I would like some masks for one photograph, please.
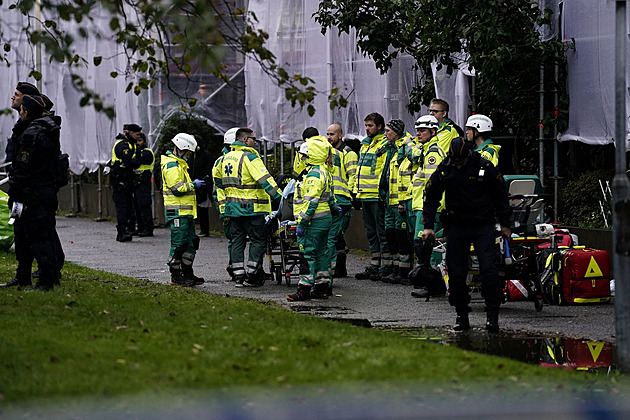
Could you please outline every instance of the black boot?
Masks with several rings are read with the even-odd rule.
[[[185,277],[181,269],[174,269],[173,267],[169,267],[171,275],[171,279],[170,284],[185,287],[190,287],[194,285],[194,280]]]
[[[311,298],[311,286],[307,286],[302,284],[298,284],[298,288],[296,293],[291,295],[288,295],[287,298],[288,301],[309,301]]]
[[[499,311],[499,306],[494,305],[492,306],[486,306],[487,321],[486,322],[486,329],[491,333],[499,333],[499,325],[498,321]]]
[[[457,307],[456,310],[457,315],[454,328],[453,327],[454,331],[465,331],[470,329],[469,315],[468,315],[471,310],[470,306],[464,306],[462,307]]]
[[[0,287],[26,287],[31,285],[32,283],[30,279],[26,280],[21,280],[16,277],[14,279],[4,284],[0,284]]]
[[[317,284],[313,287],[312,291],[311,296],[314,299],[327,299],[328,297],[328,292],[329,284],[327,283],[320,283],[322,284]]]
[[[358,273],[355,276],[356,279],[361,280],[366,280],[370,279],[372,275],[378,274],[378,271],[370,266],[370,265],[366,267],[364,272]]]
[[[195,285],[200,285],[205,283],[204,279],[195,275],[194,272],[192,265],[190,265],[182,264],[182,273],[185,278],[192,280]]]
[[[347,270],[346,266],[347,260],[347,256],[345,252],[343,253],[337,253],[337,258],[336,263],[335,270],[333,274],[333,278],[342,278],[347,277]]]
[[[385,283],[395,284],[399,284],[400,282],[399,268],[398,266],[394,266],[392,273],[388,275],[381,278],[381,281]]]

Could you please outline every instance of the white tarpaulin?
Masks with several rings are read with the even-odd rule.
[[[387,75],[381,75],[372,60],[363,56],[357,51],[354,33],[340,35],[334,27],[322,36],[320,25],[311,17],[317,9],[319,2],[310,0],[286,0],[275,2],[260,0],[250,0],[249,7],[260,20],[260,27],[270,35],[267,47],[275,54],[279,65],[284,67],[290,72],[299,73],[314,80],[319,93],[315,102],[316,112],[313,117],[309,117],[306,109],[292,108],[290,102],[285,99],[284,90],[270,82],[268,77],[254,60],[246,60],[246,104],[248,124],[260,138],[270,141],[281,141],[289,142],[301,139],[301,133],[306,127],[314,126],[323,134],[330,123],[340,123],[347,138],[361,138],[365,136],[363,117],[372,112],[378,112],[388,121],[395,118],[404,120],[406,131],[416,134],[412,124],[418,116],[427,112],[426,108],[412,116],[406,108],[409,92],[422,76],[412,69],[414,62],[410,57],[403,56],[395,60]],[[450,117],[460,124],[466,119],[465,111],[468,104],[468,87],[466,78],[457,70],[450,78],[440,73],[436,86],[439,92],[436,96],[446,99],[451,105]],[[331,112],[328,105],[327,95],[334,86],[348,99],[348,106]]]
[[[562,141],[575,140],[590,144],[606,144],[614,141],[614,113],[615,85],[614,79],[615,67],[615,1],[609,0],[596,1],[588,0],[568,0],[563,2],[562,26],[563,30],[562,39],[568,42],[575,41],[575,49],[567,51],[568,69],[568,91],[570,103],[569,114],[569,128],[558,138]],[[626,89],[626,111],[630,113],[630,95]],[[629,74],[626,78],[626,86],[630,81],[630,67],[627,67]],[[626,118],[626,125],[630,130],[630,119]],[[630,55],[630,43],[628,43],[628,51],[626,58]]]
[[[121,47],[111,40],[111,37],[100,40],[91,37],[85,40],[76,35],[76,52],[84,57],[90,65],[73,69],[84,78],[88,86],[97,91],[103,98],[105,104],[114,104],[116,111],[116,118],[110,121],[104,114],[96,112],[91,106],[79,107],[81,94],[73,85],[69,71],[65,65],[51,64],[43,51],[41,91],[52,99],[55,104],[53,110],[62,118],[61,133],[61,147],[70,157],[70,169],[75,173],[82,173],[85,168],[92,172],[111,159],[111,152],[116,134],[122,131],[123,124],[133,122],[146,126],[146,92],[138,96],[130,92],[125,93],[125,88],[131,80],[122,76],[114,79],[109,76],[113,70],[123,74],[127,65],[126,57]],[[12,51],[6,55],[11,66],[1,65],[0,70],[3,82],[0,86],[0,98],[6,104],[0,108],[9,108],[12,96],[18,81],[26,81],[35,84],[35,80],[27,77],[33,66],[36,54],[26,41],[23,28],[28,25],[27,18],[17,11],[8,11],[8,4],[3,4],[0,9],[0,23],[3,34],[3,42],[9,42],[12,46]],[[11,130],[18,116],[16,111],[12,115],[0,115],[0,156],[4,158],[7,138],[11,136]],[[91,13],[101,31],[107,34],[109,22],[99,13]],[[54,20],[66,26],[65,31],[76,34],[77,24],[61,21],[55,16]],[[103,63],[97,67],[91,64],[95,56],[103,56]]]

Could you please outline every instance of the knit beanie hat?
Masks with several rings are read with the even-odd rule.
[[[405,129],[405,125],[403,121],[399,119],[392,119],[387,125],[390,129],[400,136],[404,135]]]
[[[18,82],[16,89],[17,90],[22,93],[25,94],[32,95],[30,96],[36,95],[40,95],[40,93],[36,86],[30,83],[26,82]]]

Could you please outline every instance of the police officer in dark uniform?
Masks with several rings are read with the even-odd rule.
[[[140,237],[148,237],[153,236],[154,224],[153,219],[151,189],[152,181],[152,177],[155,160],[153,151],[147,147],[146,137],[144,133],[139,133],[137,143],[137,154],[140,156],[141,164],[138,168],[134,170],[134,195],[133,199],[134,205],[134,212],[131,213],[131,219],[130,226],[133,227],[137,224],[137,229],[131,233],[136,234]]]
[[[479,261],[482,292],[485,301],[487,317],[486,329],[490,332],[499,332],[498,317],[503,291],[496,266],[497,250],[495,243],[495,220],[498,219],[501,226],[501,234],[506,238],[511,237],[510,222],[511,209],[508,203],[506,187],[502,176],[495,167],[478,153],[474,153],[472,143],[458,137],[452,140],[447,158],[440,164],[426,185],[424,208],[422,213],[424,225],[423,240],[433,234],[436,212],[443,194],[445,194],[446,219],[444,223],[448,239],[446,246],[446,263],[449,275],[449,304],[455,307],[457,315],[455,331],[469,330],[470,295],[466,283],[468,268],[468,255],[472,242]]]
[[[39,271],[39,280],[32,289],[47,291],[52,290],[56,281],[55,275],[57,268],[54,239],[54,215],[58,206],[55,182],[57,159],[60,153],[59,136],[60,127],[54,119],[47,117],[41,118],[46,106],[41,96],[23,95],[20,113],[21,120],[28,123],[26,129],[18,136],[13,138],[13,147],[12,166],[9,182],[9,203],[12,218],[16,219],[14,225],[16,258],[18,262],[15,279],[3,286],[22,286],[31,284],[31,273],[33,260],[37,260]]]
[[[133,178],[134,174],[133,170],[137,169],[142,163],[141,154],[137,152],[136,143],[142,130],[142,128],[136,124],[126,124],[123,128],[123,133],[117,135],[115,144],[112,150],[112,159],[110,163],[110,179],[112,187],[112,197],[116,208],[117,226],[117,235],[116,240],[120,242],[132,241],[131,229],[129,225],[130,215],[134,211],[133,204]]]

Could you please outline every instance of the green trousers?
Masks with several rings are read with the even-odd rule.
[[[380,206],[377,200],[373,201],[362,201],[363,217],[370,251],[372,256],[370,263],[372,269],[379,272],[392,270],[392,260],[385,232],[385,209]]]
[[[199,244],[199,239],[195,232],[195,223],[193,217],[179,217],[169,220],[168,223],[170,228],[171,244],[169,255],[168,265],[174,269],[181,269],[181,264],[192,266]]]
[[[249,275],[255,274],[260,261],[262,261],[266,248],[266,230],[265,219],[263,215],[252,216],[230,217],[229,230],[231,238],[230,258],[235,278],[243,278]],[[245,266],[245,257],[244,257],[247,238],[249,238],[249,247],[247,263]]]
[[[312,219],[310,223],[305,229],[304,235],[298,238],[298,243],[300,251],[302,251],[304,258],[308,266],[308,273],[301,273],[299,283],[308,286],[312,286],[316,284],[326,284],[330,281],[329,262],[328,252],[325,252],[328,241],[328,237],[333,221],[331,215]]]

